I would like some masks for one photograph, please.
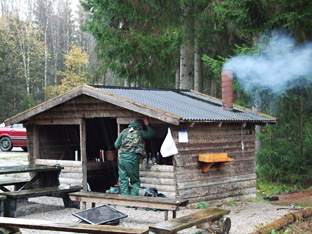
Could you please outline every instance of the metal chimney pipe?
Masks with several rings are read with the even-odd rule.
[[[232,70],[224,70],[221,72],[222,80],[222,107],[228,110],[233,110],[233,74]]]

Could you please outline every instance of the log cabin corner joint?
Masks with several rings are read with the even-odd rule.
[[[213,164],[218,163],[218,165],[217,170],[220,171],[223,166],[226,162],[234,161],[234,158],[231,158],[227,157],[227,153],[219,153],[215,154],[199,154],[198,162],[202,162],[202,172],[207,172]]]

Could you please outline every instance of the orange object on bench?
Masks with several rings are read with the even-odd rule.
[[[203,163],[202,168],[202,172],[207,172],[211,166],[215,163],[219,163],[217,170],[220,171],[223,166],[226,162],[234,161],[234,159],[232,158],[227,157],[227,153],[219,153],[215,154],[199,154],[199,156],[198,161]]]

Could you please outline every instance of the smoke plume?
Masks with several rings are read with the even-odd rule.
[[[223,66],[223,70],[232,70],[235,76],[239,81],[240,85],[245,91],[250,92],[256,87],[263,87],[270,88],[274,93],[279,94],[287,85],[287,83],[299,77],[310,75],[312,74],[312,44],[300,45],[299,47],[292,38],[282,35],[276,35],[266,45],[262,45],[262,53],[257,55],[238,55],[228,60]]]

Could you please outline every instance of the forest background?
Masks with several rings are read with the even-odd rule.
[[[257,128],[257,173],[261,180],[305,188],[312,186],[312,158],[311,154],[312,142],[312,123],[311,119],[312,103],[312,2],[308,0],[237,0],[233,1],[217,0],[104,0],[83,0],[74,11],[69,0],[0,0],[0,122],[10,117],[82,84],[180,89],[192,89],[216,97],[221,98],[221,69],[231,69],[234,73],[234,89],[235,103],[277,117],[279,125]]]

